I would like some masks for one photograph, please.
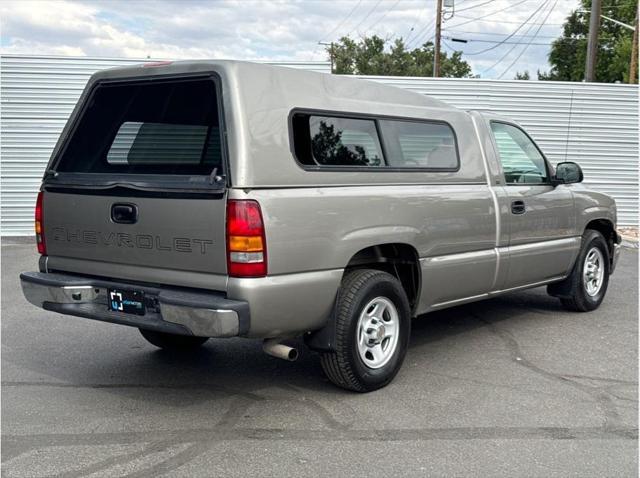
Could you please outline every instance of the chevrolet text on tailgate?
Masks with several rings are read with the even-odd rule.
[[[199,61],[113,69],[96,73],[90,80],[54,150],[37,199],[35,224],[40,271],[20,274],[25,298],[47,311],[138,327],[146,340],[161,348],[187,350],[201,345],[211,337],[262,337],[267,354],[294,361],[298,351],[283,342],[302,335],[308,347],[320,353],[322,366],[331,382],[354,391],[372,391],[389,383],[400,369],[408,346],[412,318],[432,311],[543,284],[568,310],[589,311],[601,305],[620,250],[614,200],[581,185],[582,171],[576,163],[564,162],[553,168],[528,134],[513,121],[483,112],[458,110],[432,98],[372,82],[284,68],[235,61]]]

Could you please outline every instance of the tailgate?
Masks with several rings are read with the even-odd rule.
[[[187,285],[185,278],[198,276],[200,283],[207,283],[208,274],[226,275],[225,231],[227,158],[224,143],[224,120],[221,107],[221,84],[216,74],[199,73],[144,79],[137,78],[90,82],[82,105],[70,120],[68,134],[63,137],[46,174],[43,186],[43,226],[48,257],[62,270],[102,276],[107,270],[110,276],[146,281],[151,277],[177,285]]]
[[[226,274],[225,229],[225,198],[192,199],[142,197],[120,197],[44,192],[44,227],[48,255],[100,261],[112,263],[218,274]],[[112,217],[120,204],[134,208],[137,217],[135,223],[116,223]]]

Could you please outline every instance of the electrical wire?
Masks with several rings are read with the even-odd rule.
[[[456,13],[472,9],[489,4],[490,3],[492,3],[496,0],[488,0],[483,3],[472,5],[461,9],[457,9],[456,12]]]
[[[414,35],[414,29],[418,22],[421,20],[422,16],[426,10],[426,8],[422,8],[416,17],[408,32],[407,33],[405,43],[406,45]]]
[[[375,11],[382,1],[383,0],[378,0],[374,5],[373,7],[365,16],[348,34],[343,36],[345,36],[350,37],[353,32],[358,30],[359,27],[369,18],[371,14]]]
[[[414,38],[411,42],[412,48],[419,46],[422,41],[430,37],[436,22],[435,18],[428,23]],[[407,48],[409,48],[409,42],[407,42]]]
[[[508,33],[493,33],[487,32],[467,31],[455,30],[455,31],[446,29],[448,30],[443,30],[443,33],[446,33],[454,35],[459,34],[487,35],[492,36],[508,36]],[[553,38],[553,39],[557,38],[557,35],[539,35],[538,38]],[[515,35],[518,37],[521,37],[525,35]]]
[[[532,39],[525,47],[508,67],[499,75],[498,79],[502,79],[502,78],[514,65],[522,56],[524,53],[532,43],[536,36],[536,34],[541,30],[541,25],[537,30]],[[550,9],[547,13],[542,23],[547,20],[550,15],[555,8],[559,0],[555,0],[554,4],[552,5]]]
[[[517,48],[518,44],[517,44],[507,50],[499,59],[488,68],[487,68],[480,73],[481,76],[490,71],[503,61]],[[528,35],[535,25],[534,23],[531,23],[528,27],[526,31],[525,30],[524,35]]]
[[[536,10],[523,22],[518,26],[518,28],[503,40],[488,48],[474,52],[464,52],[465,56],[472,56],[482,54],[497,48],[503,44],[508,40],[514,36],[520,29],[527,25],[529,21],[541,11],[541,9],[547,6],[550,0],[544,0]]]
[[[462,43],[469,42],[493,43],[497,43],[497,41],[493,41],[480,39],[467,39]],[[522,41],[507,41],[505,42],[501,42],[501,44],[522,45],[525,43]],[[549,42],[543,43],[539,42],[537,43],[532,43],[532,45],[544,46],[545,45],[551,45],[553,42]],[[456,41],[455,37],[446,36],[441,37],[452,41]]]
[[[509,6],[503,8],[486,14],[479,17],[471,18],[467,21],[456,24],[449,27],[454,28],[483,19],[502,12],[522,4],[531,0],[521,0],[518,2],[513,4],[507,5]],[[463,18],[470,18],[468,17],[460,16]],[[492,21],[493,22],[496,20]]]
[[[329,38],[345,24],[361,4],[363,0],[359,0],[346,17],[344,17],[342,21],[331,30],[330,33],[326,34],[320,41],[319,39],[319,43],[323,41],[328,38]]]
[[[386,17],[388,13],[394,9],[400,2],[402,0],[396,0],[396,1],[392,6],[388,8],[382,16],[365,30],[365,34],[370,31],[376,26]]]
[[[497,21],[495,20],[486,20],[478,17],[478,18],[469,17],[461,15],[460,14],[460,18],[469,19],[475,21],[483,22],[494,23]],[[500,23],[507,24],[518,24],[521,23],[517,21],[499,20]],[[545,26],[560,26],[565,25],[562,23],[546,23]],[[464,23],[458,25],[466,24],[471,22],[466,22]],[[538,23],[533,24],[538,26]]]

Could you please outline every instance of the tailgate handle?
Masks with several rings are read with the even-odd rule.
[[[133,224],[137,222],[138,214],[138,209],[135,204],[125,203],[114,203],[111,208],[111,220],[116,223],[125,224]]]

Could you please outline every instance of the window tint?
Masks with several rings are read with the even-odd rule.
[[[215,167],[222,170],[222,158],[216,87],[211,79],[184,79],[171,81],[99,85],[89,100],[82,116],[56,168],[60,172],[143,174],[208,175]]]
[[[456,169],[458,165],[458,158],[454,133],[450,126],[443,123],[382,120],[380,124],[388,155],[387,159],[389,167],[412,168]]]
[[[297,114],[293,117],[294,143],[297,159],[307,165],[345,166],[366,166],[375,167],[383,165],[383,157],[375,122],[370,120]]]
[[[502,164],[507,183],[543,183],[547,181],[547,172],[544,158],[535,145],[522,130],[515,126],[497,122],[491,122],[491,126],[498,149],[500,160]]]

